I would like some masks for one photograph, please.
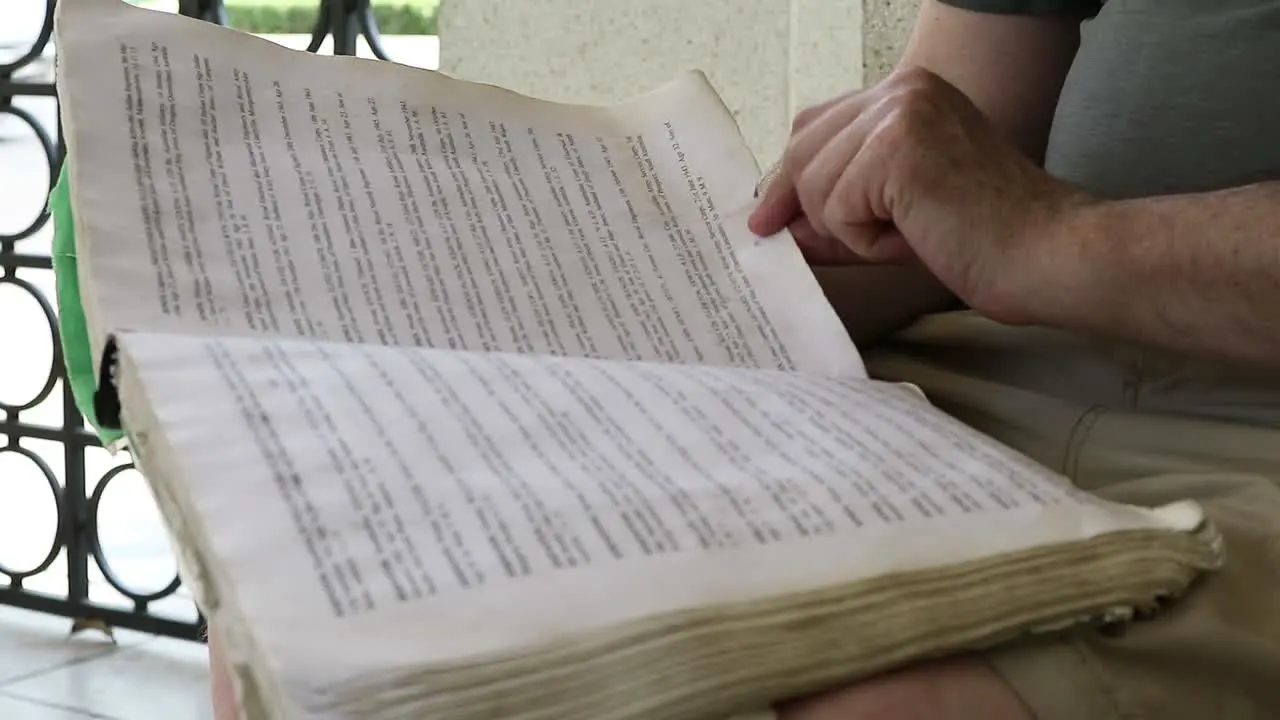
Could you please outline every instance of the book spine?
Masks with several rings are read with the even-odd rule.
[[[102,427],[117,431],[122,430],[121,415],[121,406],[118,385],[119,349],[115,335],[109,335],[105,343],[99,368],[99,376],[97,386],[93,396],[94,410],[97,420]]]

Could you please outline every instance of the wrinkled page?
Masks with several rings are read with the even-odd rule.
[[[84,293],[96,352],[107,334],[121,329],[308,337],[332,341],[758,367],[851,376],[864,374],[859,356],[792,242],[757,239],[745,226],[758,169],[729,114],[701,73],[691,73],[632,103],[603,109],[554,104],[393,64],[309,55],[196,20],[126,6],[117,0],[71,0],[61,3],[58,26],[59,69]]]
[[[767,597],[1081,538],[1121,528],[1159,527],[1154,515],[1092,500],[1038,465],[941,414],[908,389],[862,380],[824,380],[786,372],[237,338],[202,338],[128,334],[123,336],[122,397],[128,422],[153,438],[137,452],[150,478],[184,492],[210,551],[267,657],[279,660],[295,697],[317,696],[348,673],[382,678],[395,669],[497,653],[654,614]],[[209,428],[220,428],[216,444],[204,441]]]

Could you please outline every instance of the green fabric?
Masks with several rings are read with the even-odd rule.
[[[59,330],[66,374],[77,408],[105,445],[118,440],[123,435],[119,430],[100,426],[94,411],[94,395],[97,383],[87,325],[82,303],[78,279],[75,237],[69,185],[68,162],[64,161],[58,178],[50,194],[48,205],[53,224],[52,266],[55,275]]]
[[[1075,14],[1086,16],[1091,16],[1099,10],[1103,0],[940,0],[945,4],[973,11],[1004,14],[1032,14],[1036,15]]]

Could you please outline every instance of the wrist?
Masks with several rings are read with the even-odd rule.
[[[1115,226],[1122,221],[1118,203],[1099,199],[1069,189],[1027,224],[1008,269],[1012,276],[1005,299],[990,313],[996,320],[1009,324],[1075,328],[1093,307],[1105,305],[1111,282],[1107,279],[1116,266]]]
[[[1132,284],[1138,281],[1134,259],[1141,251],[1142,238],[1132,228],[1135,221],[1132,204],[1127,202],[1094,200],[1075,207],[1065,218],[1051,238],[1055,259],[1054,280],[1047,282],[1043,302],[1037,309],[1040,324],[1083,332],[1096,331],[1105,317],[1108,325],[1114,325],[1118,315],[1123,313]]]

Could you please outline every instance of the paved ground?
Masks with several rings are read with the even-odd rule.
[[[125,631],[116,632],[117,645],[95,632],[68,638],[66,620],[0,606],[0,719],[14,720],[213,720],[208,693],[208,662],[203,646]]]

